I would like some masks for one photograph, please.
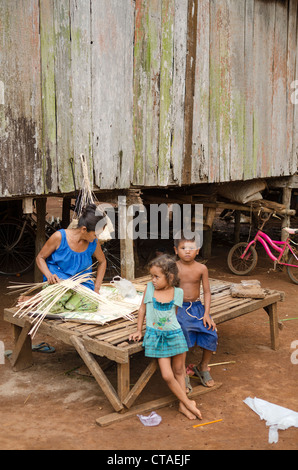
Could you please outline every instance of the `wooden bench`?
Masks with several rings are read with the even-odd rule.
[[[135,320],[131,321],[122,319],[114,321],[106,325],[86,324],[72,321],[52,320],[45,319],[39,328],[39,334],[50,336],[56,339],[74,347],[96,380],[98,384],[114,409],[113,413],[96,420],[99,425],[104,426],[136,414],[160,408],[174,402],[176,398],[172,395],[132,407],[135,401],[157,369],[157,360],[152,360],[138,379],[134,386],[130,389],[130,357],[143,350],[142,343],[128,343],[129,335],[136,330],[137,314]],[[284,295],[280,292],[268,290],[264,299],[233,298],[230,294],[231,283],[211,279],[210,282],[212,295],[211,312],[213,318],[217,324],[221,323],[262,308],[268,313],[270,322],[271,346],[274,350],[278,348],[278,327],[277,304]],[[4,320],[13,325],[15,345],[11,358],[13,370],[18,371],[33,365],[31,338],[28,334],[32,320],[27,317],[20,318],[15,315],[16,309],[4,309]],[[93,355],[107,358],[117,363],[117,392],[114,388],[96,359]],[[216,384],[211,388],[207,388],[200,385],[194,388],[191,396],[197,396],[217,389],[222,384]],[[149,278],[145,277],[135,281],[139,285],[145,285]]]

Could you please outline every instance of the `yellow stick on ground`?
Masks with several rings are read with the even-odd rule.
[[[211,424],[222,421],[222,419],[217,419],[219,420],[210,421],[212,422],[203,423],[196,425],[193,426],[193,428],[195,428],[206,425]]]
[[[229,362],[224,362],[216,363],[208,364],[209,367],[212,366],[225,365],[230,364],[234,363],[233,364],[237,362],[235,361],[227,361]]]

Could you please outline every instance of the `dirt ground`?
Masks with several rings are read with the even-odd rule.
[[[49,337],[35,336],[34,345],[46,340],[56,351],[52,354],[34,353],[34,366],[18,373],[13,372],[8,359],[0,367],[0,450],[54,449],[61,450],[172,450],[178,451],[205,450],[293,450],[298,448],[298,429],[293,427],[279,432],[278,444],[268,444],[268,426],[242,401],[248,397],[257,397],[298,412],[297,386],[298,382],[298,364],[292,364],[294,350],[291,346],[293,341],[298,340],[298,309],[297,298],[298,286],[290,282],[285,272],[267,271],[273,265],[262,256],[252,276],[245,279],[260,279],[262,287],[285,291],[285,300],[278,305],[279,317],[283,325],[280,335],[280,349],[274,352],[270,347],[270,335],[268,317],[263,309],[231,321],[218,325],[219,342],[218,351],[211,362],[216,363],[235,361],[229,364],[212,367],[211,372],[216,382],[222,382],[222,387],[197,398],[197,404],[202,413],[204,422],[222,419],[220,422],[193,429],[194,423],[179,413],[176,404],[157,410],[163,421],[157,427],[145,427],[136,416],[103,428],[96,424],[96,418],[112,412],[112,408],[93,378],[85,375],[82,361],[74,349]],[[210,277],[231,281],[240,282],[241,278],[231,274],[226,266],[227,246],[215,243],[212,256],[207,263]],[[3,308],[14,305],[14,298],[6,295],[8,282],[15,279],[2,277],[0,296],[0,340],[5,344],[5,350],[14,349],[10,325],[3,321]],[[137,403],[154,399],[169,393],[157,371],[142,393]],[[142,353],[132,358],[132,381],[145,368],[145,360]],[[202,352],[195,350],[188,353],[187,363],[198,363]],[[106,372],[114,384],[116,369],[114,365]],[[20,279],[31,281],[33,274],[29,272]],[[193,379],[191,384],[198,385],[197,381]]]

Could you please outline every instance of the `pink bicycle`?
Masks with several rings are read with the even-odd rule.
[[[241,242],[233,246],[228,255],[227,261],[230,270],[237,275],[247,275],[256,267],[258,259],[257,251],[255,247],[257,242],[260,242],[263,246],[267,254],[274,262],[274,270],[277,265],[281,265],[286,266],[287,273],[292,282],[298,285],[298,249],[292,245],[297,245],[290,237],[290,235],[298,234],[298,229],[284,228],[288,235],[286,241],[280,241],[272,240],[267,234],[262,231],[265,223],[269,219],[266,219],[252,241],[248,243],[244,242]],[[277,253],[276,257],[272,252],[270,247],[274,249]]]

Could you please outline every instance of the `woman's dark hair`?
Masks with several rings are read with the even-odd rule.
[[[80,218],[79,219],[78,223],[78,227],[82,227],[85,226],[87,230],[87,232],[94,231],[95,231],[97,224],[101,222],[100,227],[96,228],[104,228],[106,224],[106,219],[105,221],[106,214],[99,210],[95,204],[89,204],[82,209]]]
[[[165,276],[169,284],[170,285],[174,287],[178,287],[180,281],[178,275],[178,268],[176,262],[176,260],[171,256],[167,254],[165,254],[157,257],[150,261],[148,265],[148,267],[149,271],[151,267],[155,266],[160,268]],[[173,275],[173,276],[171,280],[171,275]]]

